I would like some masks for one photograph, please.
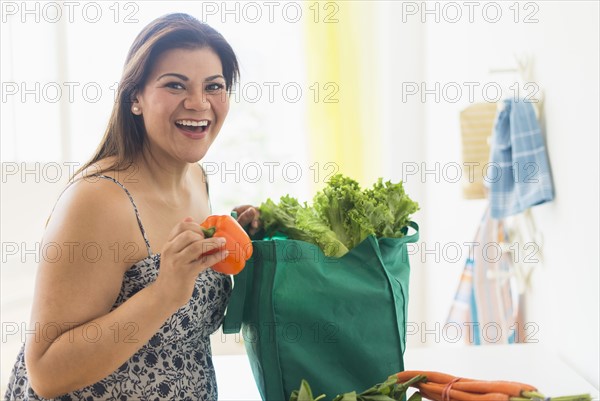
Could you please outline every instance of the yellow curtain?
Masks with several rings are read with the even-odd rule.
[[[314,173],[313,189],[319,189],[334,170],[354,178],[363,185],[370,185],[380,174],[380,135],[378,109],[380,79],[376,72],[377,52],[374,24],[376,2],[360,1],[307,2],[305,9],[307,76],[311,89],[308,101],[308,122],[309,150],[312,168]]]

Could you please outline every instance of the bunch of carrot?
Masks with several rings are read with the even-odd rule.
[[[412,382],[411,386],[417,388],[422,396],[433,401],[591,401],[591,396],[586,394],[571,396],[547,398],[543,395],[533,386],[522,383],[510,381],[487,381],[456,377],[448,374],[430,371],[404,371],[389,377],[396,378],[397,383],[403,383],[409,381],[418,376],[426,376],[425,381]]]

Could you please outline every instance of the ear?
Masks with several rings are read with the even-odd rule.
[[[133,103],[132,107],[131,108],[131,112],[135,115],[142,115],[142,111],[140,105],[139,107],[138,103]]]
[[[139,87],[136,85],[130,88],[129,88],[128,92],[129,92],[127,97],[132,105],[137,104],[139,105],[139,98],[138,100],[139,92]]]
[[[135,115],[142,115],[142,111],[141,107],[137,98],[135,98],[132,100],[131,107],[131,112]]]
[[[138,91],[137,87],[131,91],[131,95],[129,97],[131,105],[131,111],[134,115],[138,115],[138,116],[142,114],[142,112],[138,97]]]

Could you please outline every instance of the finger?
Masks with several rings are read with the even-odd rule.
[[[254,226],[248,230],[248,234],[252,236],[253,236],[262,230],[262,224],[259,220],[258,222],[255,226]]]
[[[259,212],[253,207],[249,207],[249,208],[245,210],[242,214],[238,215],[238,221],[242,227],[246,227],[246,226],[250,225],[253,227],[257,227],[258,221]]]
[[[180,234],[185,231],[192,231],[197,233],[204,237],[203,232],[199,224],[195,222],[192,218],[188,217],[183,221],[179,223],[174,226],[169,235],[169,240],[173,240],[175,238]]]
[[[247,210],[246,214],[247,218],[244,220],[248,221],[247,226],[247,230],[250,235],[253,235],[260,231],[262,224],[260,220],[260,212],[256,208],[252,208]]]
[[[192,243],[205,239],[205,236],[201,226],[188,217],[184,221],[177,224],[171,232],[171,237],[165,246],[164,251],[168,250],[173,253],[177,253]]]
[[[221,237],[214,237],[192,244],[186,249],[184,251],[189,253],[193,257],[197,258],[204,255],[210,255],[219,251],[226,247],[227,243],[225,238]]]
[[[237,221],[242,227],[246,227],[251,221],[252,220],[252,216],[246,211],[238,215]]]
[[[255,213],[254,214],[253,220],[252,222],[252,226],[254,229],[258,229],[261,225],[260,216],[260,211],[256,209],[253,209]]]
[[[250,224],[251,230],[249,230],[253,233],[255,233],[260,228],[261,224],[260,217],[260,212],[255,208],[253,208],[248,210],[252,212],[252,219]]]
[[[194,242],[189,244],[185,247],[175,254],[175,258],[182,263],[188,264],[196,262],[200,258],[206,258],[209,256],[220,253],[225,247],[226,243],[224,238],[211,238]]]
[[[221,248],[218,252],[208,254],[204,254],[199,257],[196,256],[190,263],[194,267],[204,270],[209,267],[213,266],[217,263],[222,261],[229,255],[229,251],[225,248]]]
[[[245,204],[247,205],[242,205],[236,206],[236,207],[232,209],[237,213],[238,217],[247,212],[248,208],[249,209],[254,207],[251,205],[249,205]]]
[[[176,235],[176,237],[170,240],[165,246],[164,252],[168,251],[173,254],[177,254],[193,244],[198,243],[205,240],[205,239],[201,232],[200,233],[190,230],[186,230]]]

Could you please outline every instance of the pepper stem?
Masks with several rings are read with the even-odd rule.
[[[216,230],[216,228],[214,227],[207,228],[201,227],[201,229],[203,233],[205,238],[211,238],[213,237]]]

